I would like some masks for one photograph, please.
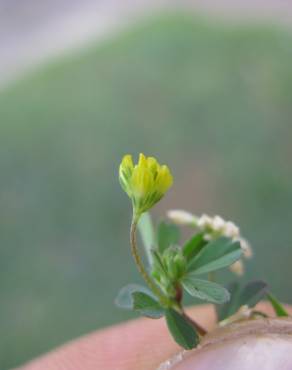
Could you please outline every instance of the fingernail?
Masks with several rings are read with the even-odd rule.
[[[189,351],[182,352],[161,366],[158,370],[255,370],[292,370],[292,337],[291,333],[264,332],[266,333],[255,333],[237,338],[233,338],[225,339],[215,343],[208,343],[199,348]]]

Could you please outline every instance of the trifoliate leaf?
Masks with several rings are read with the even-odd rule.
[[[240,290],[240,284],[237,282],[233,282],[226,287],[230,294],[230,300],[224,304],[216,305],[216,311],[218,319],[218,321],[221,321],[225,319],[233,314],[239,309],[238,305]]]
[[[262,281],[253,281],[246,284],[242,289],[237,282],[233,283],[227,287],[231,295],[230,301],[226,303],[221,306],[216,306],[217,315],[219,321],[221,321],[236,313],[241,306],[246,305],[250,308],[254,307],[266,294],[267,290],[267,284]]]
[[[180,233],[179,228],[175,225],[171,223],[167,223],[163,221],[159,223],[157,230],[157,236],[158,248],[160,252],[162,252],[170,246],[172,245],[176,245],[179,243],[180,237]]]
[[[167,309],[165,314],[167,325],[174,339],[179,345],[188,350],[196,347],[199,342],[199,337],[194,327],[183,315],[172,309]]]
[[[135,292],[143,292],[147,294],[151,294],[150,290],[143,286],[136,284],[128,284],[120,290],[115,300],[115,304],[119,307],[124,309],[133,310],[134,308],[133,303],[133,299],[132,294]]]
[[[270,302],[275,312],[278,317],[288,317],[289,315],[287,311],[285,309],[283,305],[279,302],[277,298],[270,293],[268,293],[267,296],[267,298]]]
[[[164,314],[164,310],[157,300],[156,300],[151,296],[142,292],[134,292],[132,293],[133,301],[133,306],[134,310],[138,312],[142,315],[148,317],[157,319],[158,318],[162,317]]]
[[[121,289],[115,301],[116,305],[121,308],[130,310],[134,310],[138,312],[142,315],[153,318],[158,318],[164,315],[164,309],[160,305],[150,290],[146,287],[135,284],[129,284]]]
[[[230,295],[228,290],[218,284],[206,280],[196,279],[191,275],[187,275],[182,281],[182,285],[189,294],[197,298],[213,303],[221,304],[226,302],[230,299]]]
[[[199,233],[195,235],[189,240],[187,242],[183,247],[183,253],[187,260],[189,261],[196,256],[207,243],[204,239],[204,235],[203,233]]]
[[[268,289],[267,285],[264,281],[258,280],[257,281],[253,281],[248,283],[243,289],[241,292],[239,302],[240,306],[245,305],[246,305],[250,308],[254,307],[266,294]]]
[[[201,274],[221,269],[230,265],[240,258],[243,253],[239,241],[232,241],[230,238],[222,237],[210,242],[193,258],[189,262],[187,270],[191,272],[197,274]]]

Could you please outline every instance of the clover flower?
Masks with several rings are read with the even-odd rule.
[[[203,214],[198,220],[197,225],[199,229],[205,233],[204,237],[206,240],[210,240],[215,239],[221,236],[228,237],[232,239],[238,239],[240,236],[240,232],[238,227],[234,223],[230,221],[226,221],[221,217],[217,215],[213,217]]]
[[[136,215],[139,215],[153,207],[164,195],[171,186],[173,182],[173,179],[169,169],[166,165],[160,165],[154,157],[146,157],[141,152],[139,159],[138,164],[134,165],[131,155],[125,155],[122,160],[119,170],[119,178],[121,186],[131,199],[133,204],[133,208]]]

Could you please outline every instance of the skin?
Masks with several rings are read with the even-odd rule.
[[[98,369],[115,370],[152,370],[157,368],[159,364],[166,360],[179,351],[180,349],[174,342],[169,334],[164,320],[139,319],[111,327],[88,335],[73,341],[40,358],[33,361],[18,370],[94,370]],[[203,305],[187,310],[193,319],[194,318],[204,327],[210,331],[215,325],[215,314],[213,308],[209,305]],[[256,308],[266,312],[267,314],[272,315],[272,311],[268,304],[262,303]],[[291,307],[288,307],[289,312],[292,313]]]

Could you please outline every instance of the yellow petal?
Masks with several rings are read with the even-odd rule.
[[[133,191],[133,192],[136,196],[143,197],[147,195],[147,193],[149,193],[153,187],[153,178],[151,173],[148,168],[144,167],[135,166],[132,177],[131,183],[131,187]]]
[[[156,159],[153,157],[148,157],[147,160],[147,166],[151,171],[154,177],[155,178],[160,170],[160,166]]]
[[[157,190],[162,194],[163,194],[172,186],[173,180],[173,179],[168,167],[165,165],[163,165],[160,170],[157,177]]]
[[[132,174],[134,166],[133,163],[131,155],[125,155],[123,158],[119,168],[119,177],[120,183],[124,191],[131,197],[131,189],[129,188],[129,184]]]
[[[132,156],[128,154],[123,157],[120,167],[120,171],[125,171],[127,174],[132,172],[132,171],[134,167],[133,163]]]
[[[147,165],[147,161],[145,155],[142,153],[140,153],[139,157],[138,166],[141,167],[146,167]]]

